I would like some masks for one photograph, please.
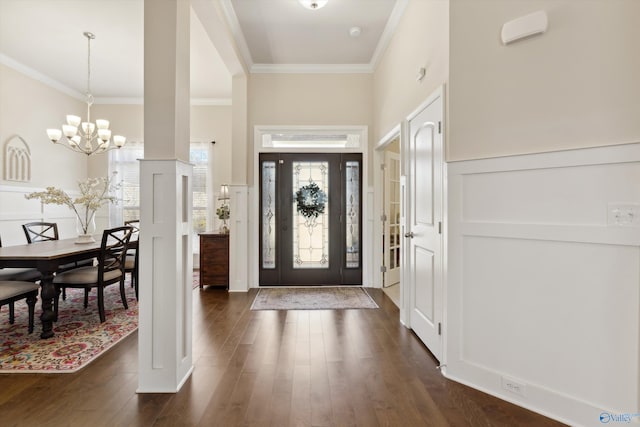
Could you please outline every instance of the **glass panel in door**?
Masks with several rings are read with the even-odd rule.
[[[315,162],[295,161],[292,164],[292,178],[294,193],[292,207],[293,229],[293,249],[292,268],[297,269],[328,269],[330,260],[329,255],[329,201],[327,195],[329,188],[328,175],[330,162],[324,161]]]

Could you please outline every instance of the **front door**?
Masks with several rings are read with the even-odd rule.
[[[362,283],[362,254],[360,246],[362,239],[362,226],[361,187],[362,177],[361,154],[262,153],[260,157],[260,285],[337,285]]]
[[[408,209],[405,241],[407,248],[407,273],[410,295],[410,326],[439,361],[441,357],[442,347],[441,326],[443,311],[443,259],[442,232],[443,200],[443,182],[442,178],[443,166],[442,110],[442,94],[440,93],[409,122],[408,173]]]

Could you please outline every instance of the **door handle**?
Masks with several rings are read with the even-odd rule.
[[[404,237],[407,238],[414,238],[414,233],[412,232],[408,232],[404,234]]]

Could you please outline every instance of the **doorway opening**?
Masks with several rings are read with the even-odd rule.
[[[397,125],[394,129],[381,139],[376,148],[374,157],[375,165],[374,185],[376,189],[375,205],[376,219],[374,230],[376,237],[375,241],[379,242],[374,249],[378,275],[377,280],[384,292],[398,307],[402,309],[402,294],[401,269],[403,258],[402,247],[404,242],[402,237],[404,230],[404,218],[402,208],[404,188],[402,184],[402,146],[401,125]]]
[[[401,217],[400,176],[400,138],[398,134],[389,144],[384,147],[384,162],[381,167],[383,178],[383,212],[381,216],[383,233],[382,281],[383,290],[394,302],[398,307],[400,299],[400,289],[401,227],[400,221]]]
[[[287,285],[361,285],[363,267],[362,240],[362,182],[363,172],[361,153],[299,153],[260,153],[259,158],[259,284],[272,286]]]

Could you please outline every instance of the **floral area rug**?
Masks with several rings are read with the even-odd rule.
[[[129,309],[125,310],[121,302],[118,283],[108,286],[105,290],[105,304],[106,322],[100,323],[97,305],[97,293],[94,288],[91,292],[87,309],[83,308],[84,289],[67,289],[67,300],[60,299],[58,321],[54,323],[54,337],[40,340],[41,326],[39,318],[41,311],[41,303],[39,297],[36,305],[34,333],[27,333],[28,315],[26,302],[22,300],[15,303],[15,321],[13,325],[9,324],[9,307],[4,305],[0,311],[0,373],[71,373],[77,371],[137,329],[138,323],[138,307],[133,289],[126,283],[126,292]]]
[[[281,288],[260,288],[251,307],[251,310],[319,310],[342,309],[374,309],[378,307],[374,300],[369,295],[364,288],[358,287],[314,287],[294,288],[285,287]]]

